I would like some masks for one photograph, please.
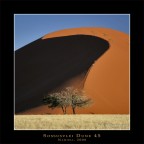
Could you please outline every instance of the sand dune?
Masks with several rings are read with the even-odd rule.
[[[92,106],[87,108],[81,109],[77,109],[75,112],[85,114],[89,113],[98,114],[129,114],[129,36],[124,33],[110,29],[102,28],[76,28],[74,29],[69,29],[63,30],[46,35],[37,41],[22,48],[18,51],[16,51],[16,60],[19,59],[16,69],[17,86],[16,87],[16,113],[19,112],[22,114],[44,114],[48,113],[52,114],[61,113],[61,109],[57,109],[53,110],[47,108],[47,106],[43,106],[40,102],[43,93],[50,91],[54,91],[65,87],[70,85],[75,87],[82,88],[86,91],[87,95],[92,98],[94,102]],[[39,76],[41,75],[45,76],[45,72],[40,71],[29,75],[32,71],[31,66],[37,69],[41,64],[35,63],[36,59],[41,59],[41,58],[45,61],[46,59],[37,56],[50,57],[50,55],[47,56],[46,48],[41,51],[41,46],[40,42],[42,43],[47,40],[50,46],[56,47],[53,51],[59,50],[57,51],[66,54],[73,48],[73,53],[78,57],[75,62],[70,61],[67,63],[71,63],[68,71],[67,72],[67,77],[63,77],[64,73],[62,70],[61,74],[56,68],[56,73],[54,77],[51,81],[51,83],[48,83],[49,79],[45,77]],[[25,68],[29,65],[27,73],[24,69],[20,69],[19,66],[21,62],[20,59],[25,63]],[[70,36],[73,36],[72,41],[66,44],[66,39]],[[52,44],[56,39],[60,41],[58,44],[62,46],[52,45]],[[82,40],[75,37],[77,35],[81,36],[87,38]],[[37,77],[42,80],[31,79],[32,75],[36,75],[33,78]],[[55,66],[51,63],[52,68],[48,67],[46,73]],[[54,65],[58,68],[60,64],[56,65],[57,61],[50,60],[56,64]],[[92,38],[95,37],[94,42],[92,39],[88,40],[88,35]],[[72,53],[66,57],[72,59]],[[26,81],[29,79],[34,82],[31,83]],[[63,67],[66,71],[68,65]],[[67,61],[67,59],[63,59],[61,62]],[[73,67],[72,63],[78,63]],[[68,113],[71,113],[71,109],[68,109]],[[25,77],[26,72],[29,76]],[[47,89],[48,84],[51,88]],[[79,51],[74,48],[80,48]],[[38,55],[34,55],[37,51]],[[60,76],[63,79],[59,79]],[[40,91],[39,87],[42,87]],[[65,40],[63,42],[62,38]],[[64,47],[65,49],[60,49]],[[29,64],[30,61],[32,65]],[[108,45],[106,44],[108,41]],[[66,48],[68,51],[66,52]],[[24,57],[24,53],[26,53]],[[34,67],[34,63],[36,66]],[[25,73],[21,72],[25,71]]]

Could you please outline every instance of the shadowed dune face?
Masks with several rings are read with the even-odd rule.
[[[30,109],[42,105],[42,100],[43,96],[49,92],[64,88],[66,86],[73,86],[77,88],[84,88],[85,83],[87,80],[89,69],[96,60],[102,56],[108,49],[110,45],[108,41],[101,38],[97,36],[78,34],[79,35],[61,36],[52,38],[39,39],[27,45],[20,49],[15,52],[15,112],[17,113],[29,110]],[[37,110],[38,114],[41,110]]]

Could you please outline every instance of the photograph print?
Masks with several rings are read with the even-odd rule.
[[[14,14],[14,130],[130,130],[130,14]]]

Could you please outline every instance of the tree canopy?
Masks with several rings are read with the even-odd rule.
[[[59,92],[49,94],[43,98],[43,102],[48,105],[48,107],[53,109],[57,107],[61,107],[64,114],[66,114],[67,107],[71,106],[72,110],[73,110],[73,114],[77,113],[75,111],[76,107],[82,107],[89,106],[91,104],[92,100],[86,96],[85,92],[77,89],[75,89],[72,87],[67,87],[67,88]]]

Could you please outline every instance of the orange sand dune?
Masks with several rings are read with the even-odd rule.
[[[78,113],[83,113],[106,114],[127,114],[130,112],[129,109],[130,94],[129,89],[129,80],[130,82],[129,75],[129,69],[130,65],[129,60],[130,59],[129,55],[130,51],[129,40],[129,35],[125,34],[125,33],[110,29],[104,28],[76,28],[72,29],[68,29],[55,32],[46,35],[41,39],[47,39],[49,38],[65,36],[81,34],[87,35],[91,35],[100,37],[106,40],[110,43],[110,47],[107,52],[98,59],[91,67],[88,74],[84,84],[84,89],[89,97],[91,97],[93,101],[93,105],[89,107],[85,108],[79,108],[75,111]],[[57,109],[53,110],[47,108],[47,106],[40,106],[36,108],[31,109],[23,113],[34,114],[59,113],[61,113],[61,109]],[[72,113],[70,109],[68,109],[68,113]]]

